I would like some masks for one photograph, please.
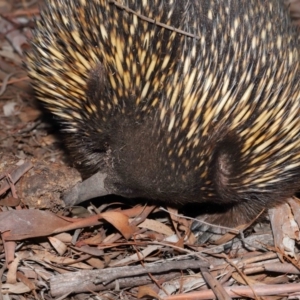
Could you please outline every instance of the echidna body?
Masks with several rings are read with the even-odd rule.
[[[38,98],[56,118],[62,129],[66,144],[77,166],[86,177],[100,171],[107,174],[106,182],[114,193],[129,197],[141,197],[176,203],[207,203],[208,207],[217,204],[226,208],[222,215],[213,215],[209,220],[218,224],[234,226],[251,220],[264,209],[283,201],[300,188],[300,130],[299,41],[292,28],[282,1],[246,0],[233,1],[201,0],[188,1],[176,0],[126,0],[117,2],[105,0],[48,0],[33,35],[32,49],[28,55],[27,68]]]

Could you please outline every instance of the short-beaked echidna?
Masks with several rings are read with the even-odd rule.
[[[156,199],[170,203],[207,203],[207,208],[217,205],[225,209],[223,213],[211,216],[210,221],[219,224],[233,226],[248,222],[264,209],[282,202],[300,188],[300,131],[299,40],[293,29],[282,1],[272,0],[195,0],[191,1],[173,0],[48,0],[33,34],[32,49],[27,56],[27,68],[38,98],[55,117],[61,126],[66,145],[76,165],[86,178],[98,172],[104,175],[104,191],[122,196]]]

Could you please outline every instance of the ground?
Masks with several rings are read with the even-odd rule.
[[[269,220],[243,231],[245,236],[234,231],[223,236],[213,245],[195,246],[195,236],[189,231],[190,221],[173,208],[162,208],[141,203],[136,205],[126,204],[119,198],[111,197],[79,207],[67,208],[61,200],[61,193],[80,181],[80,175],[72,166],[54,127],[44,116],[35,100],[28,77],[22,65],[23,53],[29,46],[27,41],[34,26],[33,18],[39,16],[39,6],[43,5],[42,1],[16,0],[0,0],[0,181],[0,226],[1,280],[0,293],[3,298],[25,299],[93,299],[133,299],[145,297],[167,299],[213,299],[215,294],[220,299],[271,296],[275,299],[300,299],[299,262],[299,236],[300,212],[298,199],[290,199],[288,203],[277,209],[271,210]],[[292,18],[300,24],[300,0],[289,0]],[[233,242],[228,242],[237,235]]]

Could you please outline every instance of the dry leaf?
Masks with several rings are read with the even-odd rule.
[[[9,293],[18,294],[22,294],[27,293],[31,291],[29,287],[22,282],[18,282],[14,284],[7,284],[9,283],[3,284],[2,284],[1,288],[1,292],[4,294]]]
[[[71,247],[74,248],[76,250],[80,251],[84,253],[89,254],[92,256],[102,256],[104,255],[104,251],[101,249],[96,248],[98,247],[93,247],[86,245],[84,245],[80,247]]]
[[[95,258],[91,258],[86,261],[86,262],[92,266],[94,268],[99,269],[103,269],[105,266],[103,262],[104,261],[99,260],[101,259]]]
[[[63,233],[58,234],[54,236],[56,238],[62,242],[67,243],[71,243],[72,239],[72,235],[68,233],[63,232]]]
[[[9,264],[9,266],[7,276],[7,280],[6,282],[11,284],[15,284],[17,281],[17,270],[20,259],[17,256],[13,261],[13,262]]]
[[[31,107],[27,106],[21,109],[23,110],[20,112],[18,116],[22,122],[26,123],[36,121],[34,120],[38,119],[41,114],[41,111]]]
[[[10,234],[8,231],[4,232],[1,235],[4,247],[6,262],[7,267],[10,263],[14,261],[16,245],[16,242],[12,241],[6,241],[6,238],[9,237],[9,233]]]
[[[26,210],[17,210],[2,212],[0,214],[0,232],[9,232],[9,235],[4,237],[7,240],[19,240],[26,239],[32,237],[37,237],[46,236],[51,234],[58,228],[64,227],[70,224],[71,222],[57,216],[49,211],[44,211],[32,209]]]
[[[144,298],[142,297],[148,296],[155,297],[153,298],[159,299],[159,296],[158,295],[151,287],[147,286],[141,286],[140,288],[139,286],[137,298]]]
[[[88,238],[81,241],[79,241],[83,244],[88,245],[97,245],[101,243],[103,239],[102,238],[100,234],[101,233],[97,233],[97,234],[93,236]]]
[[[260,281],[255,280],[250,277],[246,275],[244,275],[244,278],[242,277],[237,273],[234,272],[232,275],[232,278],[236,280],[239,283],[243,285],[264,285],[264,283]],[[245,277],[247,280],[247,281],[246,283],[244,279]]]
[[[136,227],[129,224],[129,218],[125,215],[122,213],[114,211],[110,211],[101,214],[101,217],[111,224],[127,239],[131,238],[131,237],[136,230]]]
[[[43,144],[47,145],[46,146],[54,144],[54,143],[59,141],[57,140],[56,136],[52,135],[48,135],[42,138]]]
[[[43,261],[48,261],[54,263],[65,265],[69,265],[80,269],[90,269],[92,268],[88,265],[84,263],[80,262],[80,258],[76,259],[71,259],[73,258],[55,256],[50,253],[46,251],[44,251],[34,250],[35,255],[34,256],[32,259],[38,261],[38,260]]]
[[[30,280],[21,272],[17,272],[17,278],[27,286],[31,289],[29,290],[35,290],[36,288],[35,284]]]
[[[167,236],[170,236],[174,234],[174,231],[168,226],[158,221],[150,219],[146,219],[146,220],[139,224],[138,227],[142,228],[146,228],[153,231],[164,234]]]
[[[110,264],[110,267],[122,265],[126,265],[131,263],[134,262],[142,260],[148,256],[153,252],[163,247],[160,245],[150,245],[146,247],[146,248],[139,252],[124,258],[120,260]]]
[[[67,250],[67,246],[66,244],[62,242],[58,239],[54,237],[48,237],[49,240],[52,245],[58,253],[59,255],[63,255],[66,251]]]

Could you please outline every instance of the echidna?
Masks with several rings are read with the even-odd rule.
[[[87,187],[88,197],[112,193],[128,197],[137,197],[165,201],[173,204],[206,203],[208,208],[218,205],[225,211],[212,216],[207,220],[220,225],[235,226],[250,221],[264,209],[284,201],[300,188],[300,129],[299,40],[294,32],[282,0],[192,0],[188,1],[176,0],[47,0],[33,35],[32,49],[27,56],[27,68],[38,98],[55,117],[60,125],[68,149],[75,163],[85,178],[97,174],[78,188],[80,193]],[[84,200],[69,198],[69,202]]]

